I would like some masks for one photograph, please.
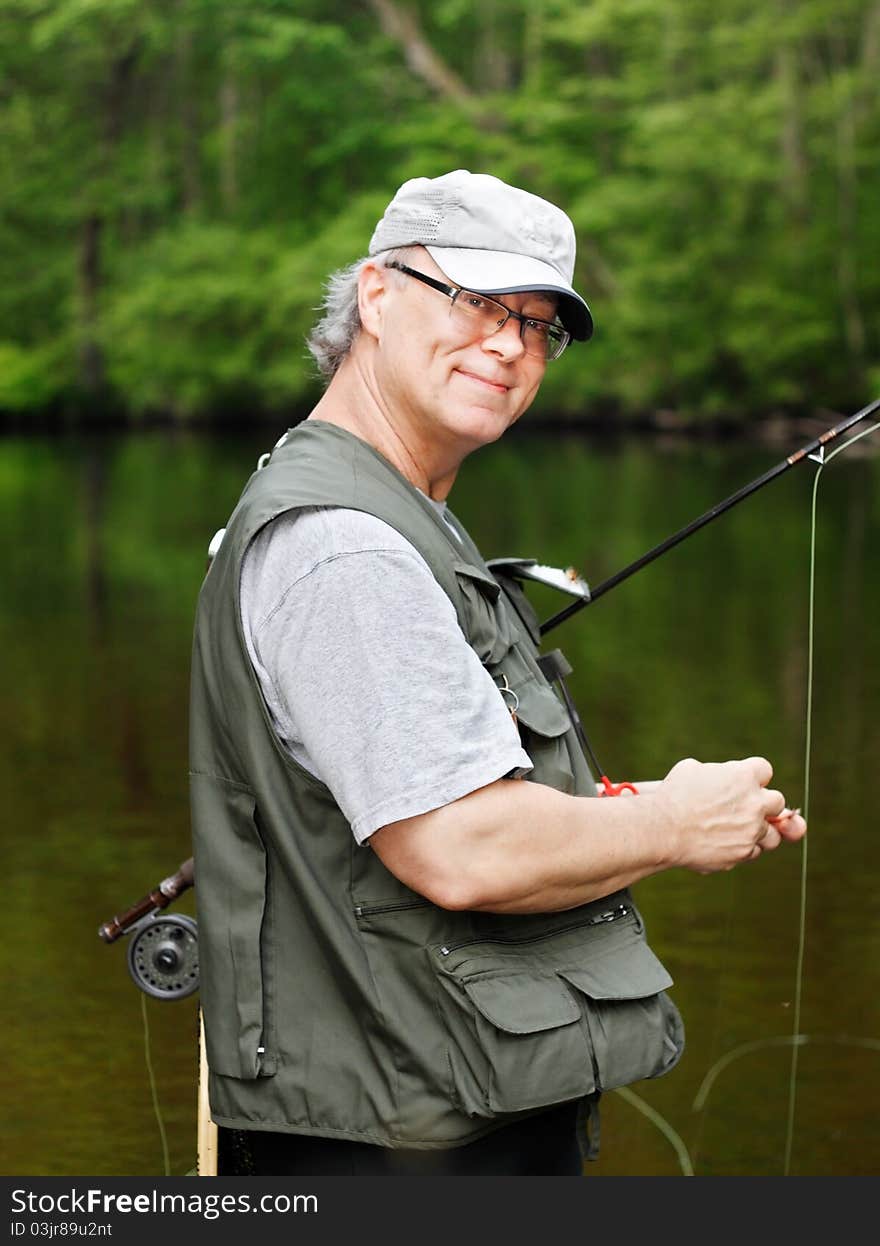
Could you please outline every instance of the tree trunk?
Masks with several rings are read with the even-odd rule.
[[[376,15],[383,32],[400,46],[409,69],[439,95],[463,103],[473,100],[473,94],[464,82],[442,59],[429,44],[414,14],[392,0],[367,0]]]
[[[98,341],[98,299],[101,282],[101,237],[103,229],[103,219],[94,211],[86,217],[80,228],[78,265],[79,304],[80,378],[82,387],[87,395],[96,397],[103,393],[105,376],[103,351]]]
[[[545,0],[528,0],[525,16],[523,39],[523,84],[528,93],[537,95],[541,90],[543,79],[544,27],[544,8]]]
[[[187,211],[194,211],[201,205],[203,197],[200,156],[200,142],[197,105],[195,99],[191,70],[192,33],[183,23],[178,34],[176,50],[178,105],[182,136],[181,150],[183,207]]]
[[[877,92],[877,75],[880,68],[880,2],[875,2],[866,14],[863,29],[861,48],[860,81],[857,89],[856,110],[856,124],[861,124],[870,109]]]
[[[81,223],[78,244],[79,330],[80,379],[83,390],[92,400],[105,398],[105,366],[104,353],[100,343],[99,302],[102,279],[101,247],[105,224],[105,213],[93,203]],[[125,126],[125,116],[140,48],[136,39],[129,48],[112,62],[102,103],[101,166],[105,173],[109,170]]]
[[[237,132],[240,108],[238,85],[231,70],[226,70],[220,87],[221,181],[222,200],[227,213],[233,213],[238,200],[238,189]]]
[[[477,10],[480,16],[481,36],[477,52],[476,71],[490,92],[499,92],[511,89],[512,75],[510,56],[499,41],[498,0],[483,0]]]
[[[797,66],[795,48],[786,37],[777,50],[775,61],[775,75],[780,91],[782,105],[782,118],[780,138],[781,165],[784,175],[781,190],[793,219],[799,223],[804,223],[808,216],[808,170],[804,142],[800,84]],[[789,0],[780,0],[781,15],[785,19]]]
[[[858,183],[856,137],[856,114],[857,102],[854,88],[850,85],[843,95],[836,125],[838,236],[837,276],[846,344],[855,369],[859,375],[863,370],[866,339],[864,320],[859,300],[857,255],[858,241],[857,217],[858,213]],[[836,71],[842,77],[848,73],[842,38],[832,38],[832,56]]]

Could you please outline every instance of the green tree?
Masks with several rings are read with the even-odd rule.
[[[859,405],[880,380],[878,243],[880,0],[589,0],[490,0],[477,7],[454,0],[251,0],[0,0],[0,410],[36,415],[50,411],[207,418],[219,413],[304,412],[318,388],[302,343],[329,270],[358,256],[390,191],[405,178],[465,166],[515,181],[566,206],[579,232],[578,281],[595,312],[597,336],[549,370],[535,415],[640,417],[660,409],[689,418],[750,418],[772,410]]]

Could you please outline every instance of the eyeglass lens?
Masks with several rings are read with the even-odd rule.
[[[503,305],[483,295],[463,289],[457,292],[452,301],[452,312],[482,335],[489,336],[499,331],[511,316],[518,320],[521,338],[525,351],[529,354],[547,360],[557,358],[567,344],[568,336],[564,330],[546,322],[524,318],[511,311]]]

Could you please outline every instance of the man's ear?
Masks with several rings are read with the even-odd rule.
[[[358,304],[361,323],[363,330],[375,338],[379,338],[381,329],[383,302],[388,286],[389,275],[386,269],[371,262],[364,266],[360,274],[358,289]]]

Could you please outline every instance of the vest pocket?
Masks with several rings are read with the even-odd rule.
[[[535,765],[535,770],[530,777],[572,795],[577,787],[566,738],[571,726],[567,712],[550,686],[539,676],[531,671],[520,654],[512,650],[501,665],[500,671],[508,677],[509,684],[518,701],[516,715],[523,747]]]
[[[193,817],[203,819],[207,830],[197,837],[198,851],[194,861],[198,917],[201,993],[208,1064],[212,1073],[247,1080],[274,1075],[277,1061],[270,1021],[272,939],[265,849],[257,826],[254,794],[243,786],[204,775],[192,773]],[[222,841],[222,862],[210,826],[226,828]],[[236,879],[234,890],[229,885],[228,878]]]
[[[448,1060],[455,1097],[468,1116],[485,1117],[547,1105],[661,1075],[673,1067],[683,1051],[683,1026],[677,1009],[665,992],[672,979],[641,936],[641,928],[631,908],[620,917],[585,918],[581,928],[564,927],[529,941],[496,939],[431,950],[438,981],[439,1008],[446,1027]]]
[[[471,564],[456,561],[455,571],[464,609],[464,629],[469,642],[497,685],[515,696],[516,717],[524,749],[532,758],[534,770],[528,777],[573,794],[577,785],[565,737],[571,728],[568,713],[534,661],[527,658],[527,648],[533,641],[523,638],[515,622],[515,607],[507,602],[500,586],[490,574]],[[529,607],[523,596],[523,611]]]
[[[518,630],[498,606],[501,589],[497,582],[487,573],[469,563],[455,562],[454,568],[464,611],[463,629],[468,640],[483,664],[497,664],[519,637]]]

